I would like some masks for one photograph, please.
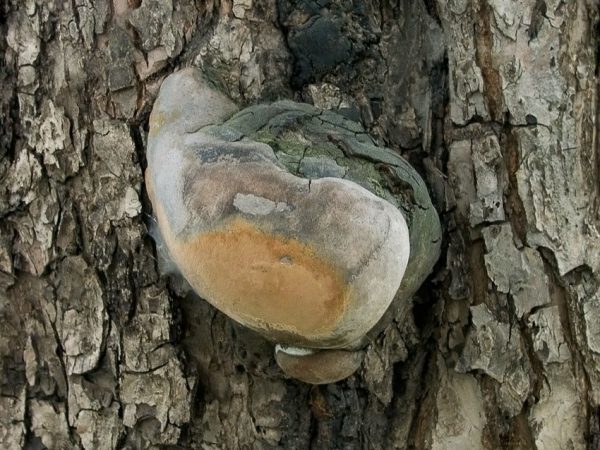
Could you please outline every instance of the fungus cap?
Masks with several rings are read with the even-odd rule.
[[[396,206],[354,182],[331,176],[304,178],[286,168],[276,156],[272,147],[257,140],[257,131],[262,125],[287,117],[316,114],[311,106],[281,102],[268,109],[248,109],[235,114],[236,107],[229,99],[190,68],[169,76],[163,84],[151,114],[146,183],[164,245],[177,268],[197,293],[230,317],[281,344],[318,349],[341,349],[355,347],[381,317],[394,298],[408,263],[410,247],[409,231],[404,216]],[[299,358],[278,351],[277,361],[288,373],[297,375],[297,367],[307,367],[318,361],[341,361],[340,371],[346,373],[361,360],[354,352],[323,352]],[[324,375],[321,379],[332,379],[336,376]]]

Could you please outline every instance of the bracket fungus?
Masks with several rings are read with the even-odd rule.
[[[275,361],[289,376],[314,384],[334,382],[350,375],[361,365],[365,336],[377,324],[395,298],[401,312],[432,268],[440,252],[440,224],[422,179],[406,161],[388,149],[376,146],[360,125],[332,112],[319,110],[310,105],[287,101],[251,106],[238,112],[237,106],[194,69],[184,69],[165,78],[151,114],[145,179],[163,244],[173,262],[197,294],[236,321],[276,343]]]

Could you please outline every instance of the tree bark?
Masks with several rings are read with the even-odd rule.
[[[0,237],[0,447],[9,449],[260,448],[569,449],[600,448],[600,161],[598,145],[598,3],[592,0],[351,0],[206,0],[75,0],[67,1],[3,0],[0,11]],[[284,377],[274,361],[272,344],[234,322],[160,272],[149,231],[151,210],[143,182],[148,116],[161,81],[178,67],[196,66],[209,73],[240,106],[289,97],[359,119],[377,140],[407,158],[426,180],[444,226],[444,251],[432,275],[415,296],[408,317],[393,321],[371,342],[362,368],[345,382],[314,387]]]

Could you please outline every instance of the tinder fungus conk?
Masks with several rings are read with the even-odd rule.
[[[198,295],[232,318],[278,344],[275,360],[288,375],[310,383],[328,383],[347,377],[361,365],[361,342],[394,300],[405,303],[428,275],[439,254],[440,225],[422,180],[407,162],[389,150],[377,146],[358,124],[332,112],[322,111],[309,105],[285,101],[249,107],[241,111],[229,99],[192,68],[170,75],[163,83],[151,115],[148,141],[146,182],[163,243],[173,262]]]

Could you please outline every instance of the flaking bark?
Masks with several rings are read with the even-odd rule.
[[[600,169],[598,145],[598,3],[592,0],[330,1],[284,0],[178,1],[75,0],[68,2],[6,0],[0,4],[0,346],[0,448],[159,448],[453,448],[576,449],[600,447]],[[274,362],[272,345],[158,274],[154,244],[148,233],[150,207],[143,182],[148,115],[162,80],[178,66],[201,67],[240,106],[287,98],[337,110],[363,123],[374,138],[407,158],[426,180],[444,226],[443,255],[429,281],[414,296],[411,320],[393,321],[372,339],[361,372],[344,382],[317,388],[284,378]]]

